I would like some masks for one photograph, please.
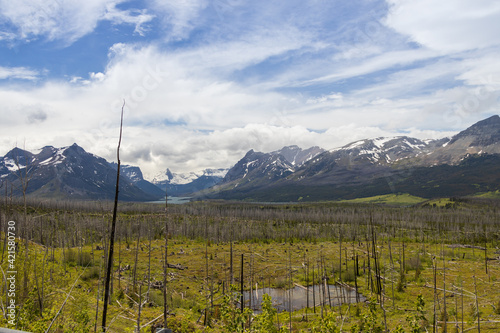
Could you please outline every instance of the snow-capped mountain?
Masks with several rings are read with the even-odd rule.
[[[158,198],[165,197],[165,191],[159,188],[159,187],[144,179],[142,172],[140,168],[136,166],[126,165],[120,165],[120,174],[127,178],[131,182],[137,187],[146,193],[156,196]],[[113,162],[109,164],[116,170],[117,168],[117,164]]]
[[[443,140],[421,140],[405,136],[397,137],[381,137],[373,139],[367,139],[354,142],[339,148],[328,151],[334,156],[336,161],[340,161],[347,156],[351,163],[355,160],[364,160],[371,163],[378,164],[391,164],[405,159],[412,158],[432,152]],[[450,140],[445,139],[446,142]]]
[[[341,147],[311,155],[301,164],[296,162],[296,147],[286,147],[279,151],[268,153],[262,153],[251,150],[228,172],[217,192],[206,192],[201,195],[209,197],[231,199],[250,199],[268,201],[286,201],[301,198],[308,200],[327,200],[392,193],[396,191],[413,191],[414,194],[426,197],[437,196],[443,193],[461,195],[500,188],[500,164],[496,166],[495,161],[500,160],[500,116],[494,116],[475,124],[451,138],[436,140],[421,140],[405,136],[360,140]]]
[[[500,117],[496,115],[480,121],[454,136],[449,141],[443,142],[435,148],[432,152],[421,159],[421,163],[425,165],[456,164],[461,162],[465,156],[477,154],[479,155],[486,154],[500,154]]]
[[[297,146],[287,146],[279,150],[268,153],[256,152],[253,150],[248,151],[245,156],[230,169],[220,183],[220,190],[225,191],[229,191],[236,188],[240,191],[247,191],[257,188],[264,188],[291,175],[305,163],[309,161],[325,151],[324,149],[317,147],[313,147],[306,149],[302,149]]]
[[[289,163],[295,167],[299,167],[319,154],[325,151],[324,149],[316,146],[306,149],[302,149],[295,145],[290,146],[286,146],[279,150],[271,152],[270,154],[275,155],[282,155]]]
[[[170,196],[184,195],[198,192],[196,197],[271,201],[328,200],[402,192],[424,197],[465,195],[481,192],[500,190],[500,116],[492,116],[473,125],[453,137],[436,140],[421,140],[404,136],[361,140],[327,151],[318,147],[303,149],[296,146],[290,146],[268,153],[250,151],[230,169],[208,169],[198,172],[184,173],[173,173],[168,169],[156,177],[153,184],[145,180],[139,167],[125,165],[121,167],[120,200],[155,200],[163,197],[166,189]],[[19,196],[23,180],[29,180],[28,194],[37,197],[88,199],[112,199],[115,193],[116,165],[87,152],[75,144],[69,147],[57,148],[48,146],[31,153],[16,147],[0,159],[0,187],[8,186]]]
[[[167,168],[165,172],[162,172],[158,174],[153,178],[152,182],[156,184],[167,183],[174,185],[184,185],[190,183],[199,178],[204,176],[208,177],[212,177],[223,178],[228,170],[223,168],[217,169],[205,169],[197,172],[179,173],[173,173]]]
[[[110,164],[104,159],[87,152],[76,144],[67,147],[59,148],[47,146],[33,153],[17,148],[12,150],[0,159],[0,177],[3,185],[12,186],[15,192],[19,195],[23,180],[29,180],[27,190],[28,194],[35,197],[47,197],[75,199],[114,199],[116,176],[116,164]],[[155,200],[161,197],[163,192],[151,184],[156,190],[152,191],[144,190],[147,186],[142,178],[142,173],[137,168],[133,177],[129,179],[126,171],[120,181],[120,200],[135,201]],[[143,184],[142,189],[134,183]]]
[[[257,180],[271,181],[283,178],[293,173],[294,167],[283,155],[276,153],[269,153],[255,152],[254,150],[250,150],[237,164],[230,169],[224,178],[222,183],[227,183],[237,181],[233,186],[238,186],[242,181],[246,183]]]
[[[206,189],[219,183],[224,177],[228,171],[228,169],[220,168],[218,169],[206,169],[198,172],[180,173],[172,173],[169,169],[155,176],[151,182],[164,191],[166,190],[169,196],[180,196]]]

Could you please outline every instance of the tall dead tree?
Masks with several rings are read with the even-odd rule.
[[[103,306],[102,327],[102,332],[106,332],[106,321],[107,309],[109,301],[110,291],[110,285],[112,266],[113,262],[114,242],[116,223],[117,210],[119,189],[120,167],[120,161],[119,152],[121,143],[123,122],[123,117],[125,102],[124,100],[121,111],[120,131],[119,135],[119,139],[117,149],[117,170],[116,187],[114,204],[109,243],[108,261],[106,273],[105,285],[104,302]]]
[[[30,237],[28,233],[29,229],[28,223],[27,204],[27,191],[30,180],[34,176],[34,172],[35,166],[33,162],[33,156],[26,154],[26,150],[23,148],[24,156],[24,161],[25,165],[22,165],[21,156],[17,155],[14,160],[14,162],[17,168],[17,172],[16,174],[20,184],[20,189],[22,194],[23,200],[23,218],[24,228],[21,228],[21,236],[24,236],[25,244],[25,252],[23,278],[22,288],[23,292],[22,295],[25,299],[28,295],[28,283],[29,275],[28,277],[29,267],[29,237]],[[19,150],[16,150],[16,154],[19,154]]]
[[[167,315],[168,311],[167,300],[167,275],[168,259],[167,261],[168,255],[168,235],[169,231],[168,224],[168,200],[167,189],[165,189],[165,196],[166,194],[165,203],[165,246],[164,261],[163,284],[163,289],[164,311],[163,315],[164,319],[164,328],[167,328]]]

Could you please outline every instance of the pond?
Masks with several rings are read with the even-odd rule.
[[[182,204],[190,202],[192,198],[190,197],[173,197],[169,196],[168,199],[168,204]],[[161,200],[148,202],[151,203],[159,204],[163,204],[165,203],[165,199]]]
[[[337,306],[341,304],[362,302],[366,301],[366,297],[356,292],[354,288],[335,285],[315,285],[307,287],[297,285],[292,289],[264,288],[251,291],[244,291],[244,298],[245,306],[250,307],[256,312],[260,311],[260,307],[263,294],[267,294],[271,296],[273,305],[278,311],[289,311],[291,306],[292,311],[296,311],[308,307],[326,305]]]

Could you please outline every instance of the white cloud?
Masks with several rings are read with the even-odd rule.
[[[230,167],[250,149],[269,152],[294,143],[304,148],[316,145],[330,149],[364,138],[394,135],[438,135],[440,128],[432,127],[446,119],[442,112],[450,101],[456,101],[460,96],[447,91],[431,96],[421,96],[396,99],[398,95],[378,96],[382,91],[390,89],[390,84],[379,91],[368,92],[370,88],[341,94],[334,92],[315,98],[294,94],[280,93],[260,87],[258,83],[245,84],[230,80],[227,74],[222,75],[216,69],[224,64],[215,58],[216,51],[205,53],[206,48],[201,48],[199,57],[214,60],[197,64],[195,51],[162,52],[161,46],[151,45],[147,46],[116,44],[110,52],[110,61],[104,73],[89,73],[89,78],[74,78],[73,82],[49,81],[37,87],[0,88],[0,117],[11,119],[3,134],[15,140],[25,139],[30,147],[37,148],[50,144],[57,146],[68,145],[76,142],[89,151],[110,160],[114,160],[118,131],[119,113],[122,101],[126,99],[123,153],[123,163],[140,165],[146,175],[153,175],[167,167],[175,171],[195,171],[209,167]],[[235,70],[302,46],[303,42],[285,42],[274,49],[257,48],[252,55],[250,46],[245,46],[246,58],[230,64]],[[428,74],[409,71],[391,77],[395,84],[403,86],[408,79],[418,82]],[[227,54],[238,54],[241,44],[229,42]],[[464,124],[478,115],[473,114],[462,118]],[[437,105],[434,109],[422,110],[422,105]],[[416,123],[432,131],[415,130]],[[26,119],[43,120],[35,122],[26,125]],[[34,118],[33,112],[39,109],[44,111]],[[462,129],[459,124],[454,123],[452,128]],[[213,51],[222,46],[214,45]]]
[[[0,31],[0,41],[7,41],[14,40],[16,37],[15,33],[9,32]]]
[[[208,6],[209,2],[206,0],[191,0],[173,1],[153,0],[149,0],[150,5],[154,11],[162,14],[164,25],[170,27],[169,31],[167,35],[167,39],[172,39],[177,40],[186,38],[199,22],[198,23],[200,13]]]
[[[499,44],[498,32],[500,28],[500,3],[495,0],[444,0],[440,1],[426,0],[417,1],[411,0],[386,0],[390,6],[390,10],[385,22],[388,26],[405,35],[409,36],[414,41],[428,48],[448,53],[488,47]]]
[[[31,80],[35,80],[39,78],[40,74],[37,70],[30,69],[25,67],[4,67],[0,66],[0,79],[16,79]]]
[[[2,10],[0,14],[0,19],[13,25],[14,31],[8,32],[7,36],[9,40],[17,39],[28,41],[42,37],[50,41],[61,41],[66,44],[71,44],[80,38],[92,32],[100,20],[109,20],[116,24],[132,24],[136,26],[135,31],[140,34],[144,34],[144,24],[152,19],[152,15],[147,14],[145,10],[131,10],[121,11],[115,7],[126,0],[88,0],[84,1],[72,0],[68,1],[48,0],[20,0],[16,1],[0,0],[0,6]]]
[[[403,50],[401,51],[387,51],[368,58],[361,59],[352,63],[347,64],[345,68],[339,69],[334,67],[334,72],[332,73],[303,82],[302,85],[309,85],[327,82],[333,82],[356,77],[373,73],[398,66],[408,65],[421,60],[425,60],[437,56],[436,53],[425,50]]]
[[[394,5],[385,22],[391,29],[379,25],[363,40],[337,35],[350,29],[351,24],[330,30],[335,13],[342,13],[337,1],[328,11],[299,1],[284,4],[230,0],[216,1],[217,6],[203,0],[164,1],[150,0],[148,9],[119,9],[121,1],[61,2],[60,7],[47,5],[44,12],[36,13],[33,1],[21,0],[17,9],[13,4],[5,2],[8,15],[19,36],[29,39],[41,36],[70,43],[93,30],[100,19],[134,26],[137,34],[147,34],[153,15],[165,24],[157,40],[146,39],[140,44],[117,43],[109,49],[107,67],[86,74],[68,75],[68,82],[49,78],[41,82],[0,87],[0,117],[3,121],[1,142],[4,154],[17,141],[26,139],[27,147],[38,148],[49,144],[60,146],[78,143],[91,152],[111,160],[115,158],[121,104],[126,99],[123,150],[123,163],[140,165],[146,175],[152,175],[168,167],[177,172],[194,171],[209,167],[230,167],[250,149],[268,152],[293,143],[305,148],[315,145],[330,149],[361,139],[397,135],[407,135],[422,138],[438,138],[459,130],[490,114],[498,104],[500,68],[497,59],[498,50],[492,37],[475,45],[469,35],[465,44],[459,46],[451,39],[441,48],[435,47],[441,39],[448,38],[445,28],[440,29],[438,17],[415,4],[404,1],[390,1]],[[23,67],[0,67],[0,77],[34,80],[43,75],[42,71]],[[418,33],[421,21],[438,30],[433,38]],[[453,16],[457,23],[467,22],[468,13]],[[401,33],[419,42],[421,46],[409,45]],[[469,51],[449,56],[444,53],[465,49]],[[0,39],[11,39],[11,35],[0,35]],[[463,0],[457,8],[464,10]],[[378,23],[378,15],[371,22]]]
[[[118,10],[116,7],[116,3],[112,3],[106,5],[106,13],[104,14],[103,19],[113,22],[115,24],[128,24],[135,25],[135,29],[134,32],[142,36],[144,36],[148,30],[145,24],[153,20],[155,16],[151,14],[148,14],[146,9],[138,9]]]
[[[281,56],[289,52],[298,50],[302,48],[309,48],[316,47],[316,43],[312,42],[309,33],[298,30],[292,26],[283,26],[276,30],[258,29],[254,30],[249,34],[244,34],[235,40],[214,42],[209,45],[186,51],[178,54],[182,61],[191,68],[193,72],[201,70],[216,70],[222,74],[230,73],[259,63],[274,56]]]
[[[147,132],[134,133],[134,136],[147,137],[149,141],[135,142],[131,144],[124,144],[123,153],[124,158],[139,164],[147,178],[152,177],[160,170],[157,166],[162,165],[164,169],[168,168],[176,172],[197,171],[205,168],[222,167],[231,167],[250,149],[265,152],[273,151],[289,145],[297,145],[303,148],[308,148],[316,145],[326,148],[335,148],[363,138],[394,135],[395,132],[384,131],[376,127],[367,127],[351,124],[330,129],[321,133],[314,132],[299,125],[287,127],[264,124],[249,124],[242,127],[237,127],[224,130],[217,130],[208,133],[179,128],[150,128]],[[125,132],[136,131],[141,129],[135,128]],[[113,156],[112,148],[109,155]],[[163,140],[157,140],[161,136]]]

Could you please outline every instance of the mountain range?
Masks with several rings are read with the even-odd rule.
[[[108,162],[104,159],[87,152],[76,144],[67,147],[59,148],[47,146],[34,153],[18,148],[13,149],[0,159],[0,181],[6,192],[21,196],[24,188],[28,196],[41,198],[110,200],[114,200],[117,168],[116,164]],[[130,201],[153,201],[165,196],[165,192],[154,185],[143,179],[142,173],[139,168],[125,165],[121,167],[121,173],[119,195],[119,200]]]
[[[164,191],[166,190],[169,196],[185,196],[211,187],[219,183],[225,176],[229,169],[220,168],[218,169],[206,169],[199,172],[179,173],[174,173],[167,169],[153,178],[152,183]]]
[[[450,138],[435,140],[424,140],[403,136],[360,140],[335,149],[324,151],[318,150],[302,163],[292,164],[281,152],[261,153],[251,150],[232,168],[228,172],[226,176],[216,187],[198,193],[197,198],[208,198],[265,201],[332,200],[348,199],[401,192],[428,198],[443,196],[460,196],[500,189],[500,116],[496,115],[479,122]]]
[[[264,201],[307,201],[348,199],[393,193],[407,193],[426,198],[445,196],[461,196],[500,190],[500,117],[496,115],[479,122],[452,137],[435,140],[422,140],[405,136],[376,138],[357,141],[338,148],[328,150],[318,147],[303,149],[297,146],[290,146],[267,153],[250,150],[230,169],[206,169],[199,172],[175,173],[167,169],[155,176],[151,182],[145,180],[139,166],[121,165],[120,200],[129,201],[153,201],[165,197],[165,189],[170,196],[191,196],[195,199],[222,199]],[[33,153],[15,147],[0,159],[0,185],[9,193],[20,196],[27,179],[26,195],[43,198],[56,198],[110,200],[114,199],[117,165],[87,152],[76,144],[68,147],[58,148],[47,146]]]

